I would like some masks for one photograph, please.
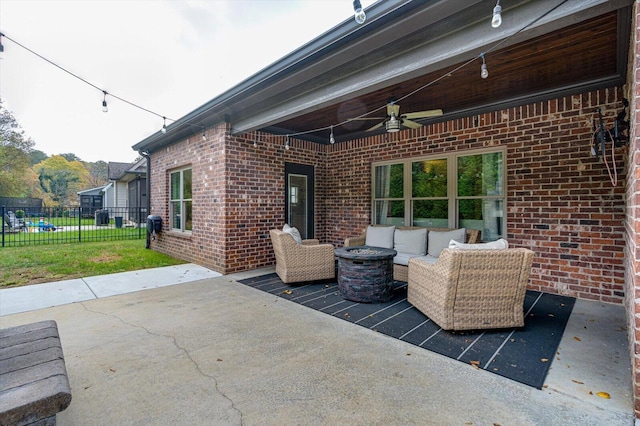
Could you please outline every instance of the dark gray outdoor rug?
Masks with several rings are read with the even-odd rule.
[[[359,303],[343,299],[339,296],[337,282],[325,281],[290,285],[283,283],[275,273],[238,281],[244,284],[302,305],[387,335],[426,349],[541,390],[550,365],[554,358],[561,338],[575,302],[574,298],[527,290],[524,304],[525,316],[525,327],[518,329],[486,330],[466,332],[453,332],[445,331],[409,303],[406,298],[406,283],[395,282],[394,296],[389,302],[376,304]]]

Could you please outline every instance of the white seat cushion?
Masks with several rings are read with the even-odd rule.
[[[455,249],[472,250],[492,250],[507,249],[509,246],[507,240],[503,239],[498,239],[498,240],[486,243],[470,244],[461,243],[452,239],[449,244],[449,248]]]
[[[288,233],[291,235],[296,243],[301,244],[302,240],[300,232],[295,227],[291,227],[287,224],[285,224],[283,228],[283,232]]]
[[[426,254],[427,238],[427,228],[422,229],[410,230],[395,229],[394,237],[394,249],[399,253],[413,254],[422,256]]]
[[[408,263],[411,258],[417,257],[419,256],[415,254],[403,253],[398,252],[398,254],[394,257],[393,262],[395,264],[401,265],[408,266]]]
[[[466,241],[466,228],[460,228],[450,231],[428,231],[428,254],[437,258],[443,249],[449,247],[449,241],[454,240],[463,243]]]
[[[393,249],[394,241],[394,236],[395,226],[373,226],[369,225],[366,231],[365,245],[369,246]]]

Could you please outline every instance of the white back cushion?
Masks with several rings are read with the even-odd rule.
[[[395,229],[394,237],[394,248],[398,253],[402,253],[423,256],[426,254],[427,236],[427,228],[422,229],[410,230]]]
[[[452,239],[449,244],[449,248],[455,249],[472,250],[494,250],[505,249],[509,248],[507,240],[503,239],[498,239],[498,240],[486,243],[470,244],[461,243]]]
[[[392,249],[394,244],[394,236],[395,226],[371,226],[371,225],[367,227],[365,241],[365,245],[370,246],[386,248]]]
[[[302,240],[300,232],[295,227],[291,227],[287,224],[285,224],[283,228],[283,232],[288,233],[291,235],[296,243],[301,244]]]
[[[438,257],[443,249],[448,247],[451,240],[465,243],[466,239],[466,228],[460,228],[452,231],[428,231],[428,254],[434,257]]]

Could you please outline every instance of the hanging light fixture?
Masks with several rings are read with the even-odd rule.
[[[108,108],[107,104],[106,99],[107,92],[103,90],[103,94],[102,111],[106,113],[107,111],[108,113]]]
[[[290,144],[289,135],[286,136],[285,150],[289,150],[290,148]]]
[[[355,12],[354,16],[355,20],[358,24],[362,24],[364,23],[366,19],[366,15],[361,5],[361,4],[360,0],[354,0],[353,3],[354,12]]]
[[[2,36],[4,36],[4,34],[0,32],[0,53],[4,51],[4,46],[2,44]]]
[[[501,12],[502,9],[499,3],[499,0],[497,0],[496,6],[494,7],[493,11],[493,15],[492,19],[491,24],[493,28],[498,28],[501,24],[502,23]]]
[[[257,141],[258,137],[258,133],[256,130],[254,133],[253,147],[256,148],[257,148],[258,144]]]
[[[330,144],[335,144],[335,140],[333,132],[333,125],[331,125],[331,130],[330,137],[329,142],[330,140]]]
[[[485,79],[488,78],[489,73],[488,72],[487,66],[485,61],[485,57],[484,54],[481,54],[482,61],[481,70],[481,78]]]
[[[205,141],[206,141],[206,134],[205,130],[206,130],[204,126],[202,126],[202,140]]]
[[[166,122],[166,117],[163,116],[163,125],[161,131],[164,135],[167,131]]]
[[[394,112],[392,112],[390,118],[386,121],[385,125],[387,132],[391,133],[400,131],[400,123],[397,119]]]

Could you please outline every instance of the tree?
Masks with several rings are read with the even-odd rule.
[[[35,143],[25,135],[18,122],[10,111],[5,109],[0,98],[0,196],[15,197],[21,197],[25,195],[27,188],[26,184],[28,180],[27,171],[29,170],[30,162],[29,153],[32,149]]]
[[[33,149],[29,154],[30,156],[30,162],[32,166],[41,162],[48,158],[48,155],[42,151]]]
[[[91,187],[97,187],[108,184],[108,164],[101,160],[94,163],[85,163],[85,166],[89,172],[90,184]]]
[[[63,154],[58,154],[67,160],[69,162],[77,161],[81,161],[82,160],[73,153],[61,153]]]
[[[77,192],[82,189],[86,189],[90,182],[89,173],[81,161],[74,161],[70,162],[60,155],[54,155],[35,166],[35,172],[37,173],[41,188],[50,195],[55,205],[65,205],[69,204],[71,200],[77,200]]]

